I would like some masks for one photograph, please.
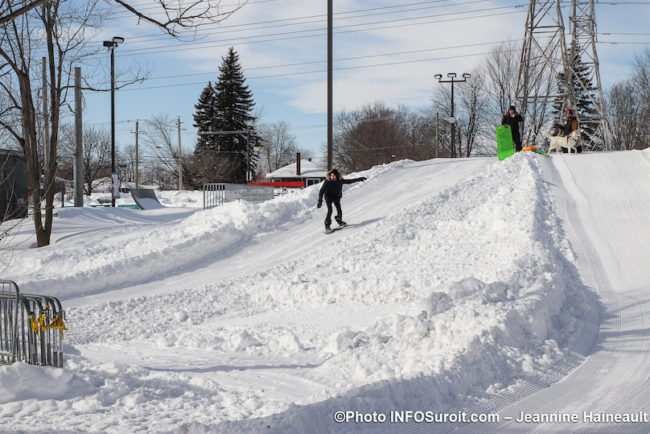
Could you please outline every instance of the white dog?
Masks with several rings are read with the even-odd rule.
[[[577,153],[577,150],[575,146],[581,136],[579,130],[574,130],[567,136],[553,136],[547,133],[543,133],[545,137],[550,138],[550,143],[548,153],[555,149],[557,153],[561,153],[563,147],[568,149],[570,154],[573,149],[573,152]]]

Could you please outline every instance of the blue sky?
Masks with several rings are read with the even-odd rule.
[[[116,141],[121,146],[134,143],[134,122],[162,115],[181,119],[183,148],[192,150],[197,135],[192,125],[194,105],[208,80],[216,80],[221,58],[232,45],[237,51],[263,123],[286,121],[300,146],[319,156],[326,139],[326,0],[252,0],[222,23],[199,29],[196,41],[177,42],[150,25],[139,23],[124,13],[108,15],[100,34],[94,37],[98,43],[115,35],[124,36],[125,42],[115,51],[117,76],[124,77],[126,72],[140,67],[149,71],[149,80],[118,91],[116,95]],[[416,109],[428,106],[435,85],[433,73],[467,72],[478,66],[493,44],[506,40],[517,40],[523,37],[528,1],[458,0],[406,0],[334,0],[334,110],[353,110],[374,101],[382,101],[390,105],[406,104]],[[650,45],[647,23],[650,16],[650,4],[635,0],[641,4],[601,4],[596,8],[599,38],[598,51],[604,88],[629,75],[633,57]],[[110,97],[108,93],[85,92],[84,123],[110,129]],[[105,53],[106,68],[96,79],[108,86],[109,53]],[[223,0],[222,4],[227,10],[236,0]],[[142,0],[143,8],[152,1]],[[620,42],[615,46],[604,42]]]

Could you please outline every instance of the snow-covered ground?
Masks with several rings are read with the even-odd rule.
[[[649,411],[650,334],[647,316],[650,294],[650,152],[637,152],[542,156],[524,152],[499,163],[491,159],[400,161],[361,173],[368,181],[347,186],[342,203],[348,228],[330,235],[323,234],[323,209],[316,209],[318,185],[259,205],[237,202],[209,210],[186,207],[146,211],[94,208],[60,210],[55,222],[52,246],[34,250],[30,221],[20,226],[2,246],[4,277],[16,280],[25,291],[60,296],[68,312],[64,370],[18,364],[0,368],[0,424],[18,430],[240,432],[301,432],[493,430],[579,430],[649,432],[650,424],[521,425],[502,419],[519,412],[599,412],[630,413]],[[443,413],[493,413],[501,417],[500,424],[335,422],[336,411],[349,411],[346,417],[379,417],[403,410]]]
[[[187,207],[192,208],[202,208],[203,204],[203,196],[201,191],[189,191],[167,190],[161,191],[156,188],[155,193],[161,204],[168,207],[183,208]],[[111,193],[99,192],[101,193],[94,193],[90,196],[84,195],[84,205],[88,207],[91,206],[102,206],[111,202]],[[134,201],[129,193],[120,193],[120,197],[116,199],[116,205],[135,205]],[[70,207],[74,206],[74,195],[70,192],[65,195],[64,201],[66,207]],[[60,193],[55,196],[54,204],[55,208],[61,208],[61,195]],[[144,186],[140,188],[149,188]]]

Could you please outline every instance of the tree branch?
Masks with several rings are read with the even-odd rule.
[[[21,15],[42,4],[50,0],[36,0],[4,16],[0,17],[0,25],[13,20]]]
[[[163,29],[169,34],[174,37],[179,37],[176,26],[184,29],[195,28],[202,24],[197,21],[202,20],[212,23],[223,20],[227,18],[246,4],[249,0],[240,0],[235,8],[225,13],[218,13],[218,6],[221,1],[196,1],[185,6],[171,7],[163,0],[157,0],[164,12],[168,21],[165,22],[155,19],[150,15],[136,9],[127,2],[123,0],[112,0],[117,4],[124,8],[140,19],[153,24]],[[216,13],[210,12],[216,9]],[[200,5],[201,9],[196,10]],[[220,16],[220,19],[215,19]]]

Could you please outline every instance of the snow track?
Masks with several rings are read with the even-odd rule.
[[[650,432],[650,423],[623,424],[590,422],[584,420],[584,413],[623,415],[643,412],[650,413],[650,255],[650,160],[648,152],[634,152],[587,155],[576,158],[556,155],[553,159],[555,170],[549,172],[548,179],[554,186],[553,191],[558,203],[558,210],[577,255],[577,262],[582,281],[599,295],[603,308],[599,338],[586,361],[563,380],[528,396],[509,406],[494,406],[502,416],[518,417],[521,413],[553,414],[572,413],[580,415],[578,423],[526,424],[510,422],[499,425],[472,427],[477,432],[500,432],[516,430],[542,432]]]

